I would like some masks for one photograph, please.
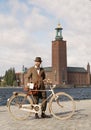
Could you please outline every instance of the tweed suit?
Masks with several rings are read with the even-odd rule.
[[[39,73],[39,75],[36,68],[35,67],[34,65],[33,67],[29,68],[27,72],[24,77],[26,78],[24,78],[25,80],[25,85],[26,87],[27,83],[32,82],[33,83],[37,83],[38,85],[38,89],[43,90],[45,90],[45,86],[43,81],[45,78],[45,72],[43,68],[40,68]],[[33,96],[34,97],[34,101],[37,105],[39,102],[40,97],[42,99],[42,103],[46,98],[46,92],[45,91],[41,92],[37,92],[39,93]],[[47,102],[46,102],[44,103],[43,103],[42,107],[42,111],[45,111],[46,109]]]

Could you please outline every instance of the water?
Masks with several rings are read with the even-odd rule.
[[[82,88],[55,88],[54,91],[57,92],[65,92],[72,96],[75,100],[90,99],[91,99],[91,87],[86,87]],[[0,88],[0,107],[2,105],[6,105],[7,101],[7,99],[11,96],[14,91],[21,92],[24,90],[21,88]],[[48,93],[49,95],[49,92]]]

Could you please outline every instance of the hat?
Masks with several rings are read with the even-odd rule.
[[[35,62],[42,62],[41,57],[36,57],[35,60]]]

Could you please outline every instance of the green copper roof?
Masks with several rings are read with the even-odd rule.
[[[70,72],[84,72],[82,73],[87,72],[83,67],[67,67],[67,71]]]
[[[56,29],[55,27],[56,33],[55,41],[56,40],[62,40],[63,39],[62,34],[62,28],[60,24],[59,23]]]
[[[44,67],[44,70],[48,72],[51,72],[52,71],[52,67]]]
[[[67,72],[73,72],[86,73],[88,71],[86,70],[82,67],[67,67]],[[52,67],[44,67],[44,70],[47,72],[51,72],[52,71]]]

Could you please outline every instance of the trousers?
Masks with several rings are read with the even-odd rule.
[[[47,101],[45,101],[47,97],[46,91],[42,91],[44,92],[38,92],[38,94],[37,95],[33,95],[34,103],[35,104],[39,104],[40,99],[41,99],[41,103],[43,103],[41,107],[41,111],[43,112],[46,111],[47,103]]]

